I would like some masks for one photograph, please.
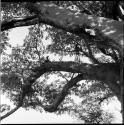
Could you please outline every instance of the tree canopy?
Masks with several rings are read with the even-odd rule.
[[[0,53],[2,56],[1,79],[1,88],[2,92],[7,94],[10,99],[15,105],[15,109],[10,109],[9,105],[0,105],[1,113],[8,109],[8,112],[1,116],[1,120],[9,116],[21,107],[28,109],[32,108],[42,112],[44,110],[48,112],[54,112],[58,114],[66,112],[72,114],[85,121],[85,123],[110,123],[113,117],[110,113],[106,118],[106,113],[100,108],[102,103],[106,100],[111,100],[115,95],[122,105],[122,116],[123,114],[123,70],[124,34],[123,30],[124,26],[124,1],[56,1],[42,2],[36,1],[38,2],[2,2],[1,7],[2,22],[1,25],[1,34]],[[29,26],[29,32],[26,37],[22,46],[13,47],[9,43],[8,33],[15,27]],[[74,101],[73,96],[79,97],[82,102],[78,104]],[[8,46],[12,49],[12,53],[8,55],[5,50]],[[55,80],[50,81],[51,77]]]

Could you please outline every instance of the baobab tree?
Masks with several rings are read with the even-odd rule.
[[[44,105],[42,101],[38,100],[34,100],[34,104],[42,107],[46,111],[51,112],[55,112],[59,110],[59,106],[62,104],[69,92],[73,87],[79,88],[77,84],[83,80],[95,81],[95,83],[102,83],[101,88],[107,86],[111,92],[103,98],[107,98],[115,95],[122,104],[122,115],[123,113],[123,70],[124,34],[123,30],[124,26],[124,2],[120,1],[114,2],[111,1],[95,2],[94,5],[92,1],[85,2],[87,1],[68,2],[62,1],[52,1],[48,2],[35,2],[13,3],[8,3],[2,2],[3,12],[2,10],[3,18],[1,25],[1,31],[5,34],[9,30],[13,28],[27,26],[37,25],[40,31],[41,24],[46,26],[46,29],[50,34],[54,44],[49,46],[48,50],[58,53],[60,51],[67,54],[74,54],[79,57],[79,60],[73,61],[51,61],[47,56],[47,60],[41,56],[41,52],[38,51],[37,47],[36,42],[32,41],[33,47],[37,50],[38,62],[33,66],[26,57],[24,53],[28,50],[29,51],[28,47],[29,43],[25,40],[24,46],[27,50],[16,49],[14,55],[14,59],[17,64],[16,54],[20,59],[21,63],[21,53],[23,60],[28,61],[28,65],[25,63],[22,64],[28,68],[28,75],[24,75],[25,70],[25,67],[21,73],[21,77],[18,76],[17,73],[11,73],[11,76],[6,75],[5,69],[3,67],[3,74],[2,82],[5,83],[4,79],[7,78],[8,79],[14,77],[18,81],[18,85],[16,89],[20,91],[17,93],[15,102],[16,107],[5,115],[1,116],[1,120],[7,117],[21,107],[26,107],[26,99],[28,100],[30,99],[25,97],[31,97],[35,94],[34,84],[36,84],[37,79],[47,73],[56,72],[66,72],[74,74],[70,78],[72,79],[66,79],[66,84],[59,89],[57,88],[51,90],[49,86],[44,90],[44,94],[47,90],[52,95],[46,98],[49,104]],[[106,58],[101,60],[95,56],[98,53],[103,54]],[[84,63],[82,60],[83,57],[88,57],[92,63]],[[11,9],[7,6],[12,6],[16,8],[12,13]],[[7,11],[16,15],[14,16],[12,15],[7,17]],[[116,5],[116,15],[112,12]],[[108,61],[105,61],[107,57],[112,58]],[[54,101],[49,101],[51,97]],[[101,10],[102,6],[106,9]],[[75,11],[73,7],[77,7]],[[29,104],[33,106],[32,102]],[[21,10],[17,7],[20,6]],[[36,90],[40,93],[40,90]],[[72,9],[69,8],[70,5]],[[81,86],[81,84],[78,85]]]

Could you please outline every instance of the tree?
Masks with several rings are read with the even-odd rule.
[[[12,28],[18,27],[25,26],[35,25],[33,31],[37,35],[34,37],[31,31],[30,33],[31,37],[26,39],[24,45],[23,44],[24,49],[17,48],[13,49],[13,57],[6,61],[2,71],[3,73],[3,88],[7,88],[5,86],[6,80],[4,80],[4,77],[10,77],[13,72],[17,79],[14,83],[18,86],[16,89],[16,95],[12,95],[12,99],[15,103],[16,107],[11,111],[7,114],[1,117],[1,119],[5,118],[15,111],[20,107],[25,107],[32,106],[36,107],[36,105],[41,106],[45,111],[52,112],[60,111],[64,104],[63,103],[66,98],[70,93],[68,92],[74,87],[79,88],[75,85],[83,80],[86,80],[98,82],[103,84],[98,88],[100,89],[105,87],[104,91],[106,95],[105,90],[109,89],[107,96],[114,95],[121,101],[122,105],[122,114],[123,112],[123,54],[124,50],[123,41],[124,34],[123,34],[123,7],[124,3],[121,1],[117,3],[110,4],[112,10],[118,4],[117,9],[118,11],[116,21],[114,17],[108,14],[109,13],[108,9],[103,11],[100,9],[104,6],[106,9],[107,2],[100,2],[96,1],[95,3],[91,1],[85,2],[87,1],[69,2],[61,1],[37,2],[33,3],[29,2],[19,3],[9,3],[6,5],[3,1],[2,5],[3,9],[3,19],[1,25],[1,29],[3,32]],[[42,76],[47,77],[45,74],[49,75],[54,72],[58,74],[58,73],[66,79],[66,84],[60,87],[61,89],[53,87],[51,91],[50,86],[41,85],[35,88],[35,84],[37,84],[37,79]],[[77,61],[50,61],[45,62],[45,56],[42,55],[49,52],[53,52],[62,56],[67,55],[78,55],[80,59]],[[53,42],[54,43],[47,48],[45,50],[42,44],[40,49],[38,45],[43,42],[38,39],[42,39],[43,31],[47,31],[49,33],[48,38],[51,37]],[[16,9],[20,6],[23,10],[11,10],[14,14],[9,17],[7,12],[11,12],[7,5],[13,6]],[[35,91],[38,91],[45,98],[43,102],[36,98]],[[88,57],[92,64],[84,63],[82,59],[83,57]],[[104,55],[102,59],[96,57],[95,55],[99,53]],[[69,78],[68,80],[62,72],[69,72]],[[78,42],[79,49],[77,54],[75,51],[75,47]],[[15,62],[7,67],[6,63],[10,63],[10,60],[14,60]],[[74,9],[74,5],[78,8],[75,10],[71,10],[67,8]],[[111,59],[109,61],[107,58],[108,55]],[[38,60],[36,61],[30,61],[30,57],[33,60]],[[43,26],[45,26],[45,30],[43,30]],[[18,15],[22,18],[17,18]],[[122,21],[119,21],[118,18],[122,20]],[[120,6],[122,9],[118,9]],[[24,68],[20,68],[21,65]],[[6,91],[9,89],[3,89]],[[75,88],[73,92],[76,92]],[[26,89],[27,91],[23,91]]]

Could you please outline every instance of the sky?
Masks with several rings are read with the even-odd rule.
[[[0,122],[3,124],[7,124],[14,123],[20,124],[25,123],[83,123],[83,121],[81,121],[78,119],[72,117],[67,114],[60,115],[58,116],[53,113],[44,113],[46,112],[41,113],[37,111],[33,110],[30,110],[26,111],[25,109],[21,108],[14,113]],[[28,28],[26,27],[20,27],[12,29],[10,33],[9,34],[9,39],[10,37],[9,43],[13,44],[12,45],[12,46],[21,45],[23,44],[23,41],[26,36],[27,34],[28,36]],[[116,123],[121,123],[121,116],[119,112],[120,110],[120,104],[117,100],[116,102],[112,102],[108,105],[104,105],[103,108],[106,110],[114,111],[116,118],[113,122]],[[5,103],[10,104],[10,103],[6,96],[2,95],[1,96],[1,104]],[[7,51],[9,53],[11,52],[9,48]],[[88,62],[88,59],[85,59],[86,62]],[[69,58],[65,58],[65,60],[67,59]],[[77,97],[76,99],[78,100]]]

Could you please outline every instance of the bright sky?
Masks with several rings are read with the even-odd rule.
[[[29,123],[82,123],[84,122],[76,119],[77,118],[72,118],[72,117],[66,114],[64,114],[60,116],[60,115],[58,116],[53,113],[44,113],[46,112],[41,113],[37,111],[33,110],[29,110],[27,111],[22,108],[21,108],[14,113],[0,122],[3,124],[15,123],[19,124],[20,123],[26,123],[24,124]],[[9,35],[10,39],[9,43],[13,44],[12,45],[12,46],[21,45],[23,44],[23,41],[25,37],[28,33],[28,28],[26,27],[18,27],[20,28],[15,28],[11,31]],[[114,110],[116,112],[117,118],[112,122],[117,123],[121,123],[121,116],[119,112],[120,110],[120,103],[116,101],[117,102],[113,102],[108,106],[104,105],[104,107],[106,110],[111,109],[112,112]],[[10,104],[10,103],[6,97],[2,95],[1,96],[1,104],[5,103]],[[90,60],[86,59],[84,60],[87,62]],[[10,50],[7,51],[10,53]],[[67,59],[66,57],[65,60]]]

